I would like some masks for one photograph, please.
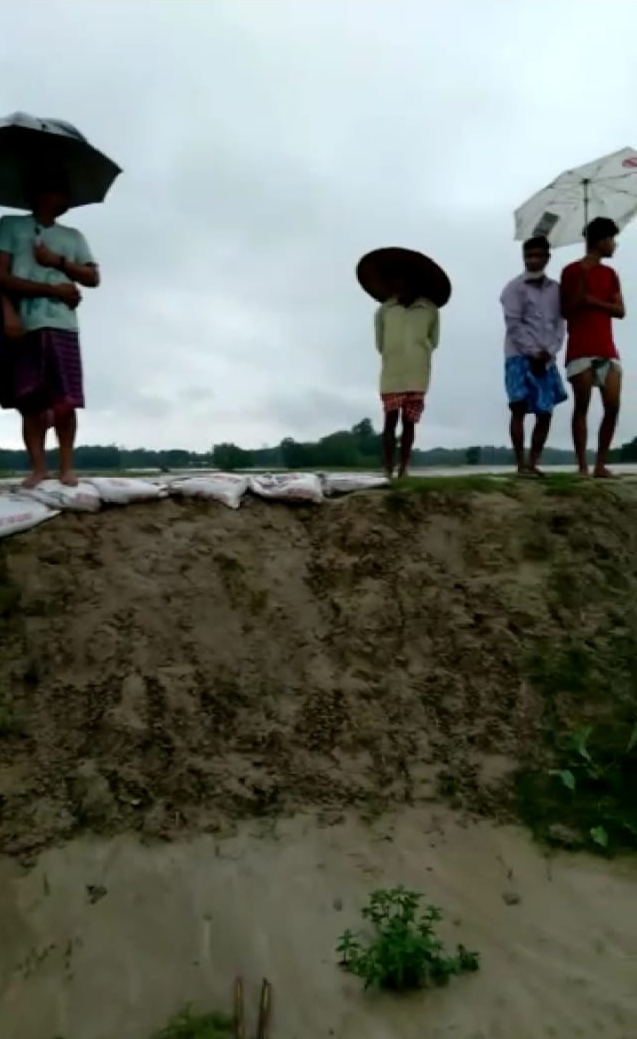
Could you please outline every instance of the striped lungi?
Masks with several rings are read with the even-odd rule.
[[[79,338],[76,332],[46,328],[27,333],[24,337],[4,344],[5,357],[10,350],[9,381],[8,392],[4,395],[11,403],[3,403],[3,407],[13,407],[24,414],[43,412],[60,405],[75,408],[84,408],[83,377]]]

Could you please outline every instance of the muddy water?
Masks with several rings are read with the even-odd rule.
[[[229,1009],[231,983],[237,973],[244,975],[252,1013],[264,974],[274,985],[273,1039],[481,1039],[576,1039],[630,1039],[637,1011],[637,931],[634,913],[637,865],[629,861],[611,864],[582,856],[546,859],[521,832],[484,825],[464,827],[451,817],[414,810],[369,826],[345,819],[322,828],[308,815],[260,832],[253,825],[224,840],[201,836],[190,843],[144,846],[132,839],[75,843],[47,852],[28,873],[6,859],[0,866],[0,1036],[12,1039],[145,1039],[187,1001],[204,1009]],[[344,927],[357,925],[359,908],[372,888],[399,883],[418,888],[447,910],[445,937],[481,951],[484,965],[477,975],[453,981],[447,989],[405,999],[367,995],[337,969],[333,946]]]

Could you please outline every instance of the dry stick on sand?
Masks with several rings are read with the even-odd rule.
[[[272,1000],[272,986],[267,980],[263,978],[261,993],[256,1039],[269,1039],[270,1034],[269,1030]],[[244,993],[242,977],[236,977],[234,985],[234,1039],[245,1039]]]
[[[261,993],[257,1033],[256,1039],[269,1039],[269,1030],[272,999],[272,985],[265,979],[263,979]]]
[[[234,1039],[245,1039],[244,1005],[243,988],[243,983],[241,977],[236,977],[234,985]]]

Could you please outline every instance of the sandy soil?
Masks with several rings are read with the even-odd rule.
[[[90,516],[68,516],[0,546],[0,887],[0,1036],[10,1039],[143,1039],[189,998],[204,1007],[227,1005],[232,976],[240,970],[256,989],[264,972],[275,984],[279,1039],[436,1039],[538,1039],[629,1039],[637,1010],[634,860],[610,863],[581,856],[546,859],[511,822],[515,813],[514,774],[520,763],[547,765],[546,736],[585,720],[634,714],[637,631],[637,531],[634,487],[556,499],[532,488],[510,495],[361,495],[315,510],[248,503],[237,515],[215,506],[166,502]],[[402,882],[423,890],[449,911],[447,935],[483,952],[484,970],[444,991],[405,1000],[367,997],[335,968],[334,943],[375,886]]]
[[[261,977],[266,975],[274,985],[273,1035],[282,1039],[536,1039],[632,1039],[637,1011],[637,934],[634,924],[635,863],[609,864],[583,856],[544,858],[523,832],[486,823],[462,828],[445,812],[404,808],[370,827],[350,817],[334,827],[320,826],[309,816],[278,822],[265,836],[263,826],[245,825],[236,837],[221,841],[205,836],[192,841],[144,847],[131,838],[89,842],[85,840],[46,853],[29,875],[20,875],[14,860],[0,865],[0,1034],[6,1039],[144,1039],[188,1000],[201,1010],[230,1009],[230,985],[236,973],[244,975],[251,1014],[255,1014]],[[337,967],[334,944],[345,927],[359,924],[359,911],[372,888],[402,882],[424,892],[449,912],[443,937],[482,951],[482,968],[477,974],[454,980],[447,989],[407,998],[367,995]]]
[[[26,856],[79,832],[140,832],[150,837],[225,830],[237,820],[319,806],[328,816],[352,806],[368,817],[399,804],[429,804],[443,793],[459,807],[509,818],[512,770],[524,759],[541,752],[542,729],[582,712],[577,696],[557,687],[550,706],[530,678],[529,657],[542,640],[561,649],[574,634],[594,647],[596,661],[612,651],[614,710],[621,702],[620,678],[630,679],[634,641],[637,541],[634,506],[611,498],[517,501],[498,493],[484,495],[357,496],[313,510],[250,503],[237,514],[216,506],[166,502],[90,516],[67,516],[0,547],[0,718],[12,718],[0,735],[0,851]],[[600,687],[608,703],[607,672]]]

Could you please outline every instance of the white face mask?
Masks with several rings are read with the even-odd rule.
[[[545,277],[545,270],[540,270],[542,271],[538,271],[532,272],[526,271],[526,276],[527,280],[532,280],[539,281]]]

